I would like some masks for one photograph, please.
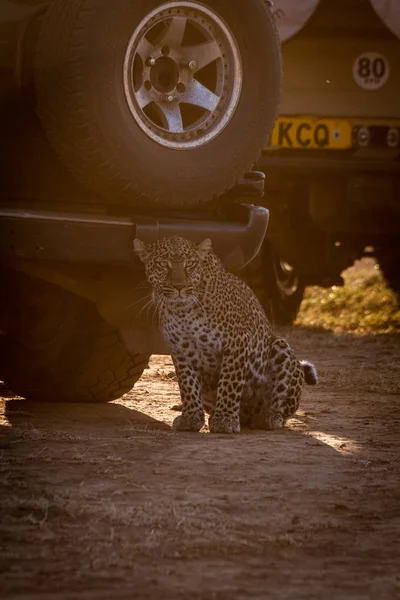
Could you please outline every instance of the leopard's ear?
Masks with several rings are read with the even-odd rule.
[[[204,259],[205,257],[212,248],[212,244],[210,239],[206,238],[208,239],[203,240],[196,248],[197,252],[199,255],[201,259]]]
[[[145,245],[142,241],[137,238],[135,238],[133,242],[133,247],[135,252],[144,264],[148,261],[149,256],[149,252]]]

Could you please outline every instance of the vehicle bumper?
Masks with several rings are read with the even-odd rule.
[[[269,212],[266,208],[245,204],[230,206],[224,214],[211,220],[204,215],[174,217],[170,212],[166,218],[146,216],[126,217],[50,212],[31,210],[0,208],[0,261],[7,267],[40,278],[64,288],[95,303],[101,316],[119,330],[121,335],[130,351],[135,353],[168,354],[169,350],[148,311],[142,310],[148,303],[148,289],[137,285],[137,280],[130,267],[138,268],[138,276],[143,277],[139,270],[144,267],[132,253],[133,239],[137,236],[147,244],[166,236],[181,236],[197,242],[210,237],[215,252],[219,255],[225,267],[231,270],[238,270],[254,258],[261,246],[268,226]]]
[[[324,229],[345,230],[351,232],[364,232],[377,234],[398,232],[400,224],[400,162],[398,158],[379,158],[363,159],[341,153],[295,152],[289,153],[277,152],[263,155],[258,167],[266,174],[266,201],[274,196],[289,193],[293,202],[307,194],[311,216]]]
[[[223,214],[210,216],[203,213],[183,216],[169,212],[165,218],[143,215],[128,217],[122,217],[93,214],[68,213],[20,209],[0,208],[0,260],[7,263],[16,259],[86,263],[129,265],[138,265],[140,261],[134,256],[132,246],[133,239],[137,237],[146,243],[151,243],[164,237],[181,236],[198,243],[207,238],[211,239],[214,250],[228,269],[237,270],[249,263],[259,251],[268,226],[269,212],[266,208],[247,204],[229,205]]]
[[[346,174],[353,172],[360,173],[372,173],[391,174],[400,176],[400,160],[389,159],[385,157],[363,158],[359,158],[352,153],[347,153],[331,151],[327,151],[323,153],[316,151],[281,152],[267,152],[263,153],[258,164],[258,168],[264,172],[272,170],[305,174],[326,172]]]

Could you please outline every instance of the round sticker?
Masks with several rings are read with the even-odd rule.
[[[376,90],[382,87],[387,81],[390,75],[390,65],[386,58],[381,54],[374,52],[365,52],[356,58],[353,65],[353,76],[356,83],[362,88],[366,90]]]

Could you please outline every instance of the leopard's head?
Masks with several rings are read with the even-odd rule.
[[[150,245],[146,245],[140,240],[136,238],[133,243],[135,251],[144,264],[147,279],[152,287],[154,299],[161,299],[167,302],[184,302],[197,297],[202,276],[202,267],[204,259],[211,250],[211,241],[206,239],[198,245],[180,237],[171,237],[158,240]]]

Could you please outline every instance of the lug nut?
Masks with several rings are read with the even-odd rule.
[[[148,57],[146,62],[147,62],[148,67],[149,66],[154,66],[156,61],[155,60],[153,57]]]
[[[357,133],[357,141],[359,146],[362,147],[367,147],[370,143],[371,136],[370,131],[368,127],[360,127]]]
[[[392,127],[387,131],[386,140],[387,144],[389,148],[397,148],[399,144],[400,137],[399,133],[399,129]]]
[[[174,100],[174,96],[171,94],[162,94],[160,98],[160,99],[162,102],[166,102],[170,103]]]

